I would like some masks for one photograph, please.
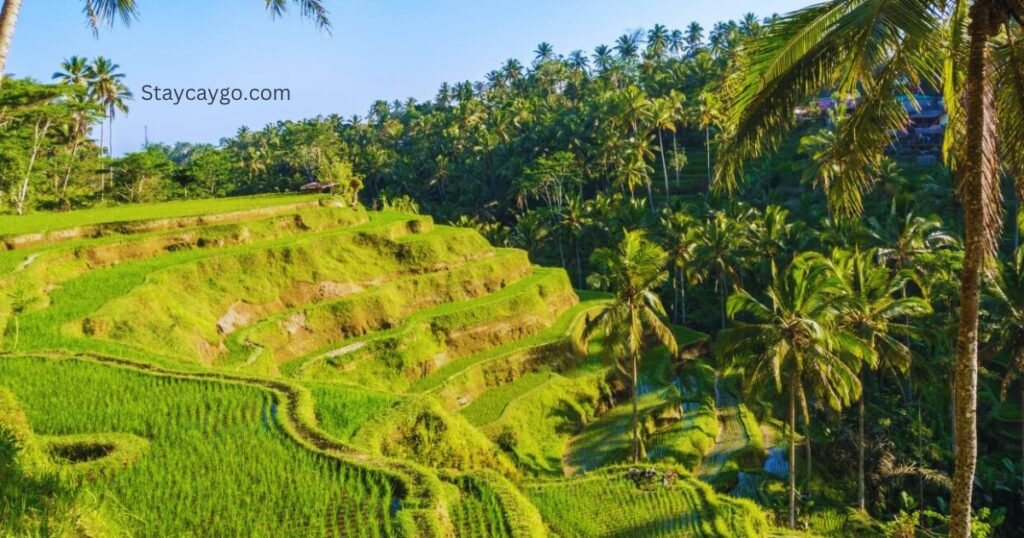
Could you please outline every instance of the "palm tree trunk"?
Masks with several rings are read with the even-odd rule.
[[[969,26],[970,50],[967,69],[966,130],[966,150],[961,188],[965,219],[965,239],[964,258],[961,276],[960,310],[956,361],[954,368],[955,389],[956,443],[949,532],[950,538],[969,538],[971,531],[971,503],[977,453],[977,415],[978,327],[981,271],[986,255],[985,210],[983,192],[989,174],[998,173],[986,164],[995,148],[989,135],[993,128],[993,98],[989,90],[987,41],[998,27],[991,18],[996,7],[991,0],[979,0],[970,7],[971,22]]]
[[[673,157],[674,164],[675,180],[678,188],[681,182],[680,175],[680,169],[678,159],[678,151],[677,136],[675,131],[673,129],[672,136],[673,148],[674,152]]]
[[[858,426],[859,432],[858,461],[858,506],[861,511],[866,513],[865,474],[865,397],[863,368],[861,374],[861,388],[862,392],[859,404],[859,422]]]
[[[796,496],[795,465],[796,461],[795,452],[796,394],[796,378],[795,374],[790,374],[789,399],[789,467],[788,471],[789,475],[789,526],[792,530],[796,528]]]
[[[652,183],[650,178],[648,174],[645,174],[646,178],[646,187],[650,206],[650,210],[653,214],[655,212],[655,208],[653,198]]]
[[[80,144],[80,136],[76,134],[73,145],[71,155],[71,159],[66,169],[65,174],[60,191],[60,201],[64,204],[71,206],[67,203],[66,192],[75,158]]]
[[[100,137],[99,144],[99,148],[100,156],[102,159],[102,152],[105,147],[105,130],[101,119],[99,126]],[[106,175],[101,171],[99,172],[100,182],[100,189],[101,202],[104,198],[105,194],[106,179]]]
[[[687,320],[686,290],[686,285],[685,274],[683,273],[683,269],[680,269],[680,275],[681,289],[680,298],[682,317],[682,324],[686,326]]]
[[[806,494],[810,495],[811,491],[812,465],[812,452],[811,437],[809,416],[805,422],[805,434],[806,456],[806,466],[807,472],[805,490]]]
[[[113,119],[113,114],[111,114],[109,120],[109,134],[108,139],[109,149],[109,153],[111,160],[111,165],[109,171],[109,183],[113,186],[114,182],[113,149],[113,134],[112,129]]]
[[[638,421],[638,360],[634,353],[632,359],[632,382],[633,386],[632,403],[632,421],[633,443],[633,464],[639,463],[640,457],[640,445]]]
[[[1021,430],[1021,454],[1022,484],[1024,484],[1024,380],[1020,380],[1020,401],[1021,413],[1022,413],[1020,422]],[[1022,509],[1024,509],[1024,495],[1021,496]]]
[[[6,70],[6,64],[13,36],[20,11],[22,0],[5,0],[2,9],[0,9],[0,85]]]
[[[712,181],[711,155],[710,146],[710,126],[705,128],[706,140],[706,155],[707,177],[707,188],[709,191]]]
[[[667,208],[670,204],[670,192],[666,158],[665,155],[665,150],[663,140],[662,130],[658,129],[658,138],[661,155],[661,159],[665,188],[665,205]]]

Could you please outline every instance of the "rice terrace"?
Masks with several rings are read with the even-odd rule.
[[[995,538],[1024,535],[1024,0],[585,0],[449,1],[241,0],[0,0],[0,538],[258,537],[433,538],[758,538],[762,537]]]
[[[548,521],[567,535],[627,532],[642,525],[663,533],[752,535],[766,531],[765,517],[751,503],[720,496],[681,467],[674,483],[637,491],[627,483],[625,467],[565,479],[563,457],[595,470],[620,460],[602,451],[627,450],[629,440],[620,423],[593,421],[616,397],[608,366],[572,344],[584,318],[608,299],[597,293],[576,296],[565,271],[532,266],[523,251],[494,248],[474,230],[435,225],[428,216],[345,207],[333,197],[282,196],[151,205],[143,212],[122,209],[88,210],[34,223],[3,217],[18,233],[3,236],[4,289],[19,290],[5,305],[5,352],[0,365],[4,432],[18,441],[25,499],[7,519],[41,508],[67,511],[66,525],[140,533],[181,534],[200,527],[214,535],[268,535],[392,536],[401,535],[541,536]],[[689,445],[686,428],[718,428],[714,419],[669,426],[653,448],[676,453],[681,461],[700,461],[702,449]],[[595,529],[592,518],[561,518],[605,497],[633,496],[633,509]],[[644,373],[652,391],[674,391],[680,375],[663,359]],[[682,345],[699,347],[706,337],[679,328]],[[604,437],[597,453],[573,432]],[[702,431],[705,450],[713,444],[715,433]]]

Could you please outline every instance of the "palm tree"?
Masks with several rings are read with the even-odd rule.
[[[684,212],[671,212],[667,211],[661,220],[661,232],[663,236],[663,243],[669,255],[675,271],[675,285],[676,289],[673,312],[677,323],[686,325],[687,319],[686,299],[687,281],[691,273],[691,265],[694,261],[698,244],[700,222],[695,218]]]
[[[691,57],[696,56],[703,47],[704,35],[704,29],[699,23],[694,21],[689,24],[686,31],[685,39],[687,54]]]
[[[679,151],[679,143],[676,137],[676,123],[685,121],[686,117],[686,109],[682,106],[686,100],[686,95],[673,89],[666,95],[662,97],[667,103],[672,114],[673,123],[672,134],[672,163],[676,176],[676,187],[679,187],[680,180],[679,173],[679,169],[682,168],[686,161],[686,156]]]
[[[891,227],[876,227],[875,233],[879,239],[879,257],[890,265],[892,269],[897,271],[914,266],[917,258],[923,254],[939,249],[953,246],[957,244],[957,239],[942,229],[942,221],[934,216],[925,218],[908,213],[898,229]]]
[[[744,370],[748,392],[770,385],[781,395],[784,385],[788,395],[789,450],[789,526],[796,527],[796,483],[795,479],[796,411],[798,403],[803,411],[805,430],[809,424],[808,393],[812,394],[827,402],[837,412],[860,396],[861,387],[856,371],[856,359],[865,354],[863,344],[836,325],[837,303],[843,294],[842,283],[819,255],[811,253],[797,257],[782,274],[776,276],[767,292],[768,303],[762,302],[746,291],[740,290],[729,298],[729,313],[733,318],[740,317],[751,321],[737,321],[736,326],[719,332],[716,351],[719,356]]]
[[[909,346],[898,337],[913,335],[916,331],[908,321],[922,316],[932,311],[927,301],[919,297],[906,297],[905,286],[909,278],[904,270],[893,274],[879,259],[878,251],[853,252],[836,249],[831,258],[835,271],[842,279],[845,298],[840,316],[840,325],[869,346],[871,353],[863,366],[902,373],[908,372],[912,355]],[[859,403],[858,484],[858,506],[862,511],[866,510],[865,478],[865,404],[866,396],[862,393]],[[865,368],[861,368],[860,379],[863,386]]]
[[[790,239],[793,234],[794,225],[789,221],[789,210],[777,205],[770,205],[765,208],[757,222],[751,238],[753,249],[757,254],[769,262],[770,276],[774,277],[777,271],[777,266],[780,259],[788,254],[791,248]]]
[[[674,29],[669,36],[669,50],[677,57],[681,56],[686,49],[687,44],[684,33],[678,29]]]
[[[705,135],[705,146],[707,163],[707,179],[709,187],[712,183],[712,161],[710,144],[711,140],[710,132],[712,127],[719,125],[722,120],[721,104],[718,98],[712,93],[708,91],[704,91],[699,94],[690,111],[690,120],[692,125],[704,131]]]
[[[627,128],[631,137],[628,145],[630,150],[627,157],[631,162],[627,164],[628,170],[638,177],[642,171],[643,180],[647,187],[650,210],[654,210],[653,194],[650,179],[646,172],[647,168],[647,157],[651,154],[648,137],[642,136],[642,127],[650,121],[652,103],[641,89],[635,86],[629,86],[623,91],[616,94],[615,103],[615,111],[621,124]]]
[[[639,44],[640,38],[638,32],[626,33],[617,38],[614,48],[618,54],[620,59],[625,60],[632,60],[636,58],[639,52]]]
[[[748,37],[755,35],[760,31],[761,25],[754,13],[747,12],[742,18],[739,24],[739,31],[743,36]]]
[[[674,335],[664,320],[665,312],[657,291],[669,277],[666,269],[668,254],[658,246],[647,240],[642,231],[628,231],[616,249],[603,248],[596,250],[591,259],[601,272],[588,276],[588,282],[596,288],[610,290],[615,298],[588,322],[583,333],[584,343],[599,331],[605,336],[603,351],[606,358],[613,360],[620,371],[630,380],[632,391],[632,419],[633,463],[639,462],[642,453],[638,419],[638,364],[642,357],[648,336],[653,336],[674,356],[678,356],[678,347]]]
[[[666,206],[670,205],[671,201],[667,164],[663,139],[663,131],[668,130],[672,132],[674,137],[676,129],[676,112],[674,108],[674,103],[667,99],[663,98],[653,100],[650,107],[649,116],[652,126],[656,129],[662,168],[665,189],[664,193]]]
[[[612,49],[607,46],[602,44],[597,46],[594,51],[593,57],[595,66],[599,72],[604,73],[610,68],[613,63]]]
[[[83,12],[93,32],[97,33],[101,26],[112,25],[118,20],[127,27],[138,16],[138,3],[134,0],[83,0]],[[0,13],[0,81],[5,72],[8,54],[23,0],[4,0]],[[322,0],[290,0],[298,8],[303,17],[312,19],[318,28],[330,33],[331,27],[328,12]],[[275,17],[283,15],[287,8],[289,0],[265,0],[266,9]]]
[[[541,42],[534,51],[535,57],[535,63],[539,64],[554,59],[555,55],[554,50],[551,44],[547,42]]]
[[[124,74],[117,72],[120,66],[103,57],[97,57],[89,68],[90,96],[103,107],[108,124],[108,157],[113,158],[113,140],[112,126],[117,112],[128,113],[127,101],[132,98],[132,94],[122,82]],[[110,170],[110,180],[113,181],[113,166]],[[101,184],[101,198],[105,190]]]
[[[88,59],[80,56],[72,56],[61,63],[61,70],[53,74],[52,79],[57,80],[63,84],[79,86],[86,86],[90,79],[90,67]]]
[[[661,24],[655,24],[653,28],[647,32],[647,55],[653,60],[663,60],[671,45],[671,36],[667,28]]]
[[[703,225],[697,228],[696,244],[692,266],[692,275],[698,283],[706,278],[714,278],[715,286],[721,297],[721,328],[725,329],[727,314],[727,298],[730,292],[738,290],[740,283],[740,272],[746,261],[749,235],[738,220],[732,218],[723,211],[715,211]]]
[[[970,535],[972,487],[977,457],[977,416],[978,330],[981,272],[986,260],[994,255],[1001,226],[1000,159],[1021,179],[1024,175],[1024,68],[1021,32],[1024,3],[1020,0],[898,0],[881,3],[865,0],[832,0],[803,9],[779,20],[743,54],[742,68],[733,70],[727,99],[730,112],[726,137],[716,176],[719,186],[732,191],[742,176],[743,164],[779,147],[793,123],[792,110],[824,88],[833,88],[843,95],[859,92],[861,100],[837,134],[837,146],[848,149],[833,156],[850,170],[882,153],[908,121],[908,115],[895,96],[911,93],[923,83],[943,88],[944,101],[951,119],[946,135],[945,158],[958,177],[965,218],[965,256],[961,274],[960,309],[954,380],[956,395],[956,449],[949,535],[958,538]]]
[[[590,223],[590,220],[587,214],[581,197],[577,196],[570,196],[565,202],[562,212],[560,226],[567,232],[573,242],[577,276],[577,285],[578,289],[583,289],[584,285],[584,279],[581,258],[581,239]]]
[[[573,50],[568,57],[569,64],[572,68],[585,74],[589,68],[589,60],[587,57],[585,52],[581,50]]]

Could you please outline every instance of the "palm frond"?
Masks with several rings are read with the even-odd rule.
[[[997,90],[996,103],[1000,119],[999,131],[1004,163],[1017,179],[1016,188],[1018,199],[1024,199],[1024,40],[1020,27],[1007,24],[1005,42],[998,45],[993,54],[995,64],[996,86]]]
[[[90,26],[94,33],[98,33],[101,26],[111,26],[119,20],[127,27],[138,17],[137,3],[133,0],[85,0],[83,11]]]
[[[322,0],[265,0],[267,9],[274,18],[284,15],[287,9],[287,5],[290,1],[297,5],[302,16],[313,21],[317,28],[322,30],[330,34],[333,27],[329,17],[329,13]]]

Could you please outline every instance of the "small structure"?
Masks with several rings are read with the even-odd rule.
[[[310,192],[333,193],[338,184],[333,182],[327,183],[314,181],[301,186],[299,190],[302,192]]]

